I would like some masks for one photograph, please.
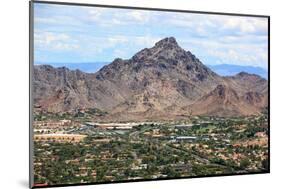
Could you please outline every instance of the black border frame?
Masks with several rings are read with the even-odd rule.
[[[88,4],[89,3],[78,3],[62,2],[50,1],[30,0],[29,3],[29,188],[48,188],[59,187],[78,186],[93,185],[108,184],[125,183],[154,181],[173,180],[185,179],[198,178],[205,178],[216,177],[231,176],[250,175],[265,174],[270,173],[270,156],[271,158],[270,149],[270,15],[263,15],[232,13],[215,12],[203,11],[199,11],[176,9],[153,8],[145,7],[122,6],[116,5]],[[33,75],[34,53],[34,3],[41,4],[50,4],[72,6],[83,6],[92,7],[111,8],[143,10],[170,12],[176,12],[187,13],[200,14],[219,15],[230,16],[249,17],[253,17],[266,18],[268,21],[268,80],[267,78],[268,84],[268,170],[261,172],[229,174],[206,175],[202,176],[177,177],[171,178],[144,179],[128,180],[121,181],[101,182],[86,183],[66,184],[62,184],[43,186],[33,186],[34,177],[33,168],[33,130],[32,126],[33,120],[33,99],[32,94],[33,88],[32,79]]]

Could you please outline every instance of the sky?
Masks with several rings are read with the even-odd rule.
[[[231,16],[221,15],[169,12],[145,10],[122,9],[63,5],[47,4],[35,3],[34,12],[34,54],[35,64],[58,63],[64,64],[98,62],[111,62],[116,58],[129,59],[137,52],[144,48],[150,48],[158,41],[166,37],[175,37],[179,45],[186,50],[190,51],[198,57],[204,64],[211,65],[224,64],[243,65],[260,67],[267,70],[268,60],[268,27],[267,18]]]

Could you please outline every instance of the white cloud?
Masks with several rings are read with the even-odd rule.
[[[85,10],[88,10],[88,14],[89,18],[95,21],[100,21],[101,18],[102,20],[103,15],[107,13],[108,11],[108,9],[102,8],[87,8],[89,7],[85,8]]]
[[[262,50],[262,52],[260,52],[260,50],[256,48],[251,48],[251,46],[247,46],[241,47],[237,46],[239,47],[231,47],[225,48],[209,49],[206,51],[208,55],[215,57],[222,62],[228,64],[247,65],[255,66],[259,66],[265,68],[267,60],[267,50]]]
[[[128,38],[127,38],[123,36],[112,36],[108,38],[107,39],[110,44],[110,46],[114,45],[118,43],[124,43],[128,42]]]
[[[223,27],[223,29],[228,29],[237,30],[243,34],[251,33],[262,32],[264,33],[267,32],[267,27],[268,27],[267,23],[267,19],[261,18],[256,18],[242,17],[226,16],[218,19],[218,21]]]
[[[247,36],[240,38],[239,42],[239,35],[234,37],[225,37],[230,40],[225,42],[223,37],[221,40],[213,39],[208,40],[202,39],[186,39],[182,38],[178,40],[183,47],[187,50],[191,50],[203,63],[208,64],[227,64],[246,65],[257,66],[262,67],[267,69],[267,60],[268,58],[267,43],[263,42],[251,43],[253,39],[249,40]]]
[[[139,46],[145,48],[145,47],[149,48],[147,47],[152,47],[155,43],[161,39],[161,37],[153,37],[149,35],[145,36],[138,36],[133,38],[132,40],[134,40],[134,43]]]
[[[191,50],[195,55],[199,54],[204,59],[208,61],[209,57],[215,63],[221,62],[226,63],[244,64],[266,66],[268,54],[267,49],[267,19],[261,18],[242,17],[205,14],[178,13],[153,11],[103,8],[91,7],[81,7],[75,8],[71,6],[64,8],[51,6],[44,9],[37,10],[37,15],[35,18],[35,44],[38,49],[48,51],[69,51],[69,53],[77,55],[78,61],[81,58],[94,60],[98,58],[118,57],[125,58],[130,56],[143,48],[148,48],[153,46],[156,42],[165,37],[172,36],[176,37],[178,42],[187,50]]]
[[[49,18],[39,17],[35,17],[34,20],[35,24],[41,24],[39,23],[44,24],[56,24],[57,22],[57,20],[53,18]]]
[[[145,23],[150,21],[151,19],[151,17],[152,13],[148,11],[146,11],[132,10],[128,12],[127,15],[128,16],[127,19],[133,21],[135,21],[139,23]]]
[[[72,40],[70,36],[66,34],[60,34],[49,32],[35,32],[34,37],[34,39],[35,47],[42,48],[46,48],[50,50],[58,50],[67,51],[77,49],[79,48],[79,45],[75,42],[77,42],[76,40]]]
[[[167,15],[169,14],[163,15],[162,19],[169,24],[175,27],[180,27],[188,29],[196,32],[201,35],[210,36],[217,34],[225,35],[226,34],[245,35],[250,34],[267,35],[268,24],[266,18],[261,18],[243,17],[223,15],[197,14],[171,13],[173,14]],[[215,29],[216,33],[213,32]]]
[[[114,57],[123,58],[128,56],[128,55],[125,49],[114,49],[113,53]]]
[[[87,16],[83,18],[83,19],[91,21],[101,26],[106,27],[124,26],[129,25],[127,26],[134,24],[143,24],[148,23],[150,22],[152,18],[157,18],[152,16],[159,13],[155,12],[141,10],[137,10],[119,9],[99,8],[89,8],[87,9],[88,13],[88,18]]]

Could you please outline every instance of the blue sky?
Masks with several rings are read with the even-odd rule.
[[[268,48],[267,43],[268,39],[267,22],[267,18],[226,16],[205,14],[183,13],[141,10],[118,9],[91,7],[44,4],[35,3],[34,16],[34,46],[35,64],[52,63],[71,64],[69,63],[110,62],[118,57],[125,59],[132,57],[135,53],[146,47],[152,47],[155,43],[163,38],[171,36],[175,37],[180,46],[196,55],[204,64],[212,65],[219,64],[227,64],[256,66],[267,69]]]

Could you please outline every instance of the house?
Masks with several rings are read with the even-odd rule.
[[[53,141],[58,142],[79,142],[83,140],[86,136],[87,135],[73,134],[59,134],[53,133],[55,134],[35,134],[34,137],[34,141],[49,142]]]
[[[197,139],[197,137],[193,136],[178,136],[174,138],[176,139],[175,140],[179,142],[180,141],[193,141]]]

